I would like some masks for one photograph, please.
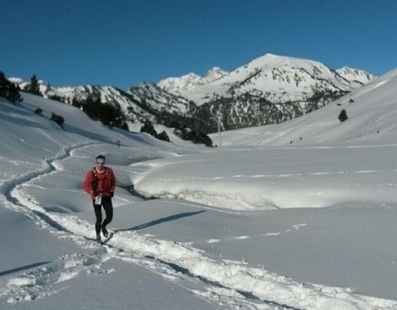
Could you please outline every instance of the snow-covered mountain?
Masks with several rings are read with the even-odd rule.
[[[345,67],[339,70],[332,70],[320,62],[304,59],[266,54],[229,73],[224,72],[215,79],[206,83],[196,77],[194,81],[185,76],[178,79],[160,81],[158,85],[169,92],[180,95],[196,103],[199,108],[197,114],[201,117],[212,121],[214,129],[216,124],[214,114],[220,119],[224,129],[231,129],[277,123],[292,119],[318,109],[373,80],[376,76],[361,70]]]
[[[87,100],[87,98],[99,99],[103,103],[108,103],[119,106],[128,120],[135,123],[142,123],[148,120],[154,122],[158,120],[160,114],[168,113],[170,114],[189,117],[195,112],[196,108],[194,103],[183,97],[168,92],[162,89],[155,84],[151,83],[142,83],[134,87],[131,87],[127,92],[111,86],[96,86],[90,85],[73,87],[69,86],[63,87],[55,87],[42,80],[38,80],[40,91],[44,98],[55,99],[71,105],[75,101],[81,102]],[[9,80],[23,89],[29,83],[18,78],[10,78]]]
[[[174,77],[165,79],[156,84],[152,83],[142,83],[125,91],[109,86],[54,87],[44,81],[40,81],[40,90],[44,97],[57,99],[70,104],[75,100],[79,101],[86,100],[88,96],[100,99],[102,103],[118,104],[128,120],[134,122],[143,122],[147,120],[154,122],[160,122],[164,117],[169,118],[183,119],[196,129],[207,133],[216,131],[218,119],[224,129],[234,129],[282,122],[303,115],[327,105],[338,98],[366,84],[376,78],[372,74],[358,69],[353,69],[346,67],[336,70],[332,70],[320,62],[304,59],[266,54],[230,72],[226,72],[218,67],[211,69],[204,77],[191,73],[178,78]],[[9,79],[23,88],[27,83],[19,79]]]
[[[56,87],[52,86],[45,81],[41,80],[38,81],[40,90],[44,98],[55,99],[71,105],[75,101],[81,102],[87,100],[88,96],[94,99],[100,99],[102,103],[107,103],[116,104],[120,106],[127,119],[133,122],[139,122],[145,120],[153,120],[156,118],[150,113],[142,108],[123,91],[114,87],[108,86],[94,86],[90,85],[73,87],[74,86]],[[18,78],[9,78],[10,81],[18,85],[22,90],[29,83]]]
[[[311,97],[315,92],[326,91],[349,92],[373,80],[375,77],[371,74],[361,70],[344,67],[336,71],[319,62],[310,60],[266,54],[229,73],[223,71],[217,74],[215,79],[202,78],[192,73],[183,77],[162,80],[157,84],[162,88],[170,92],[179,94],[195,102],[199,105],[212,101],[220,97],[237,97],[248,93],[262,97],[275,103],[290,101],[304,101]]]
[[[208,71],[206,75],[202,77],[194,73],[190,73],[186,75],[179,77],[171,77],[160,81],[157,85],[161,88],[172,93],[181,94],[185,92],[210,83],[216,81],[229,73],[218,67],[214,67],[214,68]]]
[[[142,83],[135,87],[130,88],[128,92],[129,99],[133,102],[139,104],[139,106],[143,107],[147,106],[147,110],[153,109],[160,112],[165,112],[173,114],[177,114],[183,116],[188,116],[195,112],[195,105],[193,105],[185,98],[168,92],[162,89],[158,86],[152,83]]]
[[[365,142],[374,145],[386,145],[397,138],[397,124],[395,118],[397,106],[396,96],[397,84],[397,68],[391,71],[319,110],[299,118],[278,124],[222,132],[222,143],[225,147],[229,145],[250,146],[277,146],[290,145],[294,147],[314,144],[321,145],[337,144],[342,145],[360,145]],[[347,112],[348,120],[341,122],[337,117],[343,109]],[[219,144],[218,134],[210,134],[215,144]]]
[[[357,83],[359,88],[362,85],[366,84],[373,80],[375,76],[365,71],[357,69],[353,69],[345,66],[335,71],[340,75],[347,80],[348,80],[352,83]]]

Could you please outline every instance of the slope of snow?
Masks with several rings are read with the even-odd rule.
[[[222,133],[222,148],[212,149],[180,143],[168,143],[156,140],[145,134],[108,129],[86,117],[78,108],[26,94],[20,108],[0,100],[0,129],[4,137],[0,141],[0,241],[2,252],[0,263],[0,309],[336,309],[397,309],[396,280],[397,249],[395,239],[397,233],[396,132],[396,71],[392,71],[332,105],[298,119],[277,125]],[[102,247],[94,242],[94,215],[89,197],[81,190],[82,180],[99,153],[107,156],[107,164],[113,168],[118,180],[114,204],[114,220],[109,226],[111,236]],[[51,112],[65,117],[64,129],[49,120]],[[336,117],[344,107],[350,118],[341,124]],[[145,200],[130,193],[132,187],[142,195],[156,199]],[[43,110],[42,116],[33,113],[38,107]]]
[[[225,132],[221,135],[222,145],[248,145],[252,146],[277,145],[289,145],[293,146],[319,144],[329,145],[330,143],[344,145],[367,143],[380,144],[394,143],[397,139],[395,116],[397,103],[394,90],[397,88],[396,69],[366,85],[356,91],[313,113],[281,124]],[[344,108],[347,112],[349,119],[341,124],[338,118],[339,114]],[[219,144],[219,134],[210,135],[215,144]]]

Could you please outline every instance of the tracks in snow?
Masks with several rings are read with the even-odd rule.
[[[74,149],[89,146],[90,143],[66,148],[55,158],[43,162],[42,169],[9,181],[1,186],[1,202],[7,207],[22,213],[29,217],[38,225],[61,238],[70,238],[82,247],[89,250],[86,254],[77,253],[64,256],[52,262],[31,270],[21,275],[0,277],[0,298],[4,298],[11,303],[23,300],[31,300],[48,296],[58,292],[62,289],[62,283],[76,277],[81,271],[105,275],[113,270],[104,267],[104,263],[112,258],[139,265],[189,290],[195,294],[219,304],[241,309],[322,309],[339,307],[345,309],[390,309],[394,305],[391,301],[354,295],[349,290],[301,283],[275,274],[237,262],[218,260],[209,257],[203,252],[189,246],[166,240],[160,240],[128,231],[113,233],[103,247],[88,240],[92,234],[92,224],[82,220],[75,216],[46,211],[39,202],[27,194],[25,190],[35,179],[57,171],[54,162],[69,157]]]

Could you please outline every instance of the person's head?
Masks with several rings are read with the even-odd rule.
[[[101,155],[98,155],[96,158],[96,166],[100,168],[104,166],[105,164],[105,160],[106,160],[105,156]]]

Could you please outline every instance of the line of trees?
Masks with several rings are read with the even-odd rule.
[[[116,127],[128,130],[128,126],[126,122],[126,119],[119,104],[117,103],[112,104],[110,103],[102,103],[100,98],[95,98],[90,96],[85,100],[77,100],[75,97],[72,102],[72,105],[81,109],[91,118],[95,120],[99,120],[101,122],[105,125],[111,127]]]

